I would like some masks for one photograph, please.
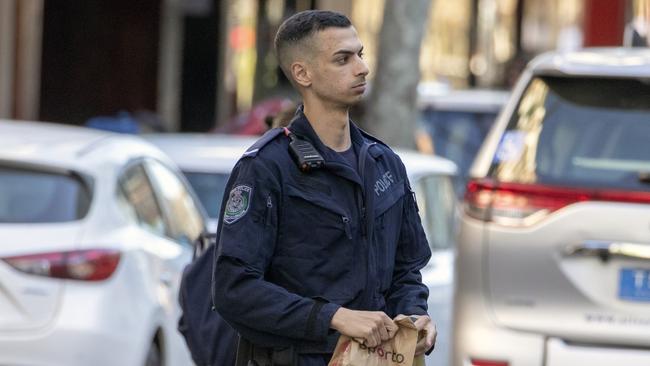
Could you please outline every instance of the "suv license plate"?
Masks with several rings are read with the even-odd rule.
[[[650,270],[646,269],[632,269],[624,268],[620,270],[619,283],[619,298],[623,300],[634,301],[639,301],[650,302]]]

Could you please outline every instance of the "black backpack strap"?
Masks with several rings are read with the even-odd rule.
[[[210,233],[204,230],[194,242],[193,245],[194,248],[192,261],[193,261],[204,252],[205,252],[210,245],[215,245],[216,243],[217,233]]]

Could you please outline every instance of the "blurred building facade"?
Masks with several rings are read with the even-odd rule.
[[[91,118],[101,116],[107,117],[128,114],[153,126],[168,130],[207,130],[214,124],[218,90],[222,90],[219,75],[223,74],[225,47],[221,47],[225,35],[226,3],[218,0],[0,0],[0,118],[32,119],[74,124],[83,124]]]
[[[167,130],[204,131],[259,102],[274,96],[294,96],[290,86],[279,70],[272,49],[273,35],[284,18],[298,11],[317,8],[342,11],[352,19],[365,45],[365,54],[372,69],[375,63],[377,39],[382,22],[384,1],[394,0],[138,0],[0,0],[0,118],[34,119],[80,124],[95,116],[111,116],[123,111],[145,118],[156,119]],[[526,61],[543,51],[605,45],[627,45],[647,46],[650,12],[650,0],[432,0],[420,61],[422,79],[456,88],[478,87],[508,88]]]

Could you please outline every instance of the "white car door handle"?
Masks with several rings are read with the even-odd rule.
[[[570,245],[564,248],[562,254],[566,257],[597,257],[604,261],[614,257],[621,258],[633,259],[650,260],[650,244],[646,244],[622,242],[613,242],[605,241],[589,240],[579,244]]]

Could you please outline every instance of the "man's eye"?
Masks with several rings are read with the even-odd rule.
[[[337,59],[336,58],[336,62],[339,64],[343,64],[347,61],[347,57],[342,57]]]

